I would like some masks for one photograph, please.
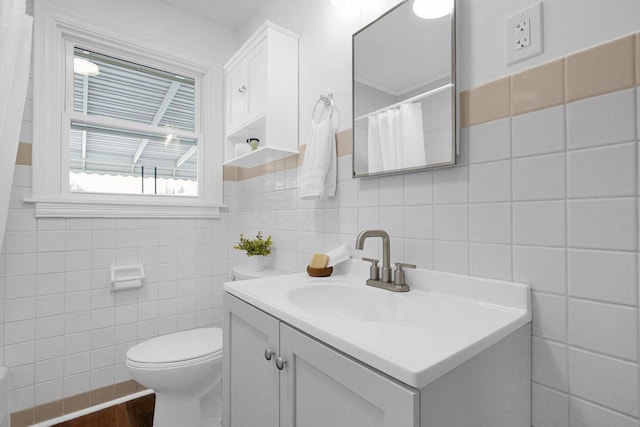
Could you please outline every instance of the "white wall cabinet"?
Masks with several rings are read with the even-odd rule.
[[[244,167],[251,167],[298,153],[298,36],[267,21],[240,49],[225,65],[225,165]],[[246,144],[247,138],[257,138],[261,141],[258,150],[238,156],[235,149],[236,144]]]
[[[224,396],[223,425],[227,427],[259,426],[264,427],[327,427],[418,427],[419,392],[365,366],[229,294],[224,293],[225,314],[224,357]]]

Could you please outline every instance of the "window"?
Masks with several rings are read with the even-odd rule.
[[[197,156],[199,135],[195,120],[195,79],[179,75],[111,57],[75,46],[73,74],[73,98],[66,101],[69,119],[69,183],[71,192],[82,192],[128,194],[144,194],[198,197]],[[137,129],[139,124],[158,127],[157,132],[147,133],[145,128]],[[98,118],[113,118],[113,125],[105,126],[99,122]]]
[[[221,119],[204,120],[213,110],[212,82],[218,78],[219,70],[175,53],[159,52],[156,45],[146,46],[134,36],[106,34],[96,35],[95,24],[88,30],[84,24],[51,8],[36,14],[34,45],[34,113],[33,196],[29,201],[36,203],[36,216],[115,216],[190,217],[218,217],[222,190],[221,143],[215,138],[222,133],[213,131],[223,125]]]

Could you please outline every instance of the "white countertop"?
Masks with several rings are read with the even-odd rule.
[[[331,277],[323,278],[310,277],[304,273],[225,283],[224,290],[233,295],[351,356],[413,387],[421,388],[502,339],[531,321],[530,292],[528,285],[420,269],[406,271],[406,277],[412,291],[405,293],[397,293],[365,286],[369,264],[358,260],[351,260],[340,265]],[[401,307],[402,312],[389,322],[355,320],[343,315],[337,307],[327,306],[326,312],[313,312],[295,304],[290,298],[290,292],[307,287],[314,287],[314,293],[323,286],[343,287],[358,291],[357,296],[365,289],[385,295],[371,295],[392,303],[392,307]]]

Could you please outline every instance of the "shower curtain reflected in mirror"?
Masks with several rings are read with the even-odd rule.
[[[423,130],[422,107],[420,103],[408,103],[370,115],[368,121],[368,172],[373,173],[421,166],[425,164],[425,148]]]

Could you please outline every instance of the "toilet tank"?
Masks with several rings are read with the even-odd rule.
[[[266,267],[262,270],[257,271],[253,270],[248,267],[244,265],[237,265],[233,267],[233,273],[231,277],[231,281],[241,280],[245,280],[261,278],[267,277],[287,274],[291,274],[291,272],[271,267]]]

